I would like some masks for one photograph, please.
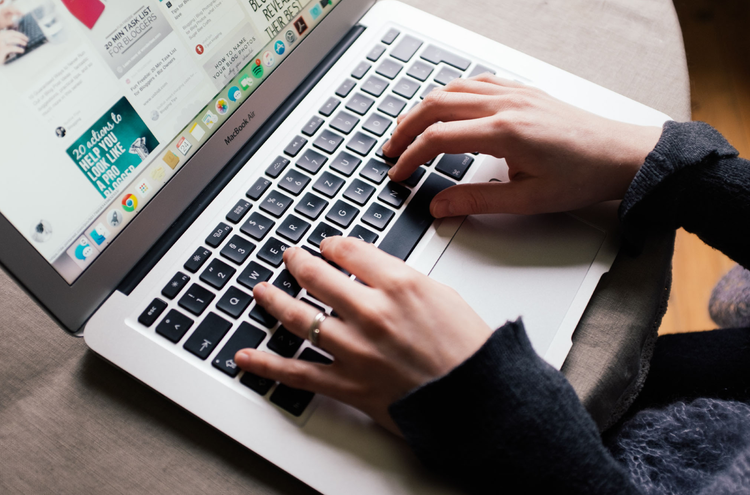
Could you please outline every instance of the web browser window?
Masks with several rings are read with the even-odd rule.
[[[0,122],[0,212],[71,285],[167,182],[330,10],[341,0],[19,0],[0,2]]]

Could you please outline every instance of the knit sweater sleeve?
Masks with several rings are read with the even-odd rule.
[[[695,122],[683,123],[667,122],[660,140],[634,179],[621,204],[620,213],[626,239],[637,248],[649,231],[682,228],[698,235],[702,240],[746,267],[750,266],[750,202],[750,162],[738,157],[738,152],[715,130],[705,123]]]

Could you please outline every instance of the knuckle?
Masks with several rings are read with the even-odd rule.
[[[443,137],[444,131],[444,124],[440,122],[433,124],[426,129],[423,133],[420,139],[421,139],[433,146],[441,141]]]
[[[438,89],[429,92],[422,101],[421,105],[425,105],[422,108],[426,110],[431,110],[442,105],[448,95],[447,92]]]
[[[463,201],[465,206],[467,210],[473,213],[484,213],[488,212],[489,206],[486,197],[480,193],[470,192],[464,196]]]
[[[305,308],[301,307],[296,304],[294,304],[287,307],[283,312],[282,317],[282,321],[287,325],[293,327],[298,327],[305,324],[306,318]]]
[[[307,371],[303,363],[296,360],[290,360],[287,364],[287,368],[284,374],[283,381],[285,384],[291,387],[305,389],[309,389],[310,383],[309,373]]]

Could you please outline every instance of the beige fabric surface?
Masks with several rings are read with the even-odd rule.
[[[0,271],[0,493],[311,493],[312,490],[88,351],[82,340],[68,337],[4,272]],[[672,3],[667,0],[467,0],[460,2],[441,0],[408,0],[414,5],[656,108],[680,120],[689,119],[688,79],[681,36]],[[564,370],[600,426],[605,425],[617,407],[626,403],[644,369],[641,350],[653,336],[653,323],[667,279],[672,239],[653,239],[645,256],[635,259],[622,254],[577,331],[575,347]]]

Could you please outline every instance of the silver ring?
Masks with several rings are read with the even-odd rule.
[[[314,318],[309,327],[308,334],[308,339],[313,345],[317,347],[319,346],[320,332],[320,326],[327,317],[325,313],[321,312],[316,314]]]

